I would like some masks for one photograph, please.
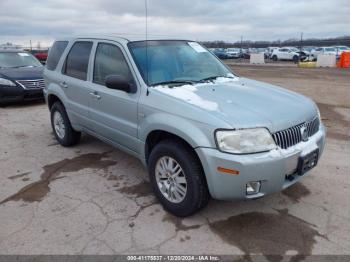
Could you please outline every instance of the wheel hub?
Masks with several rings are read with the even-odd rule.
[[[60,112],[56,111],[54,114],[53,119],[53,123],[55,132],[60,139],[63,139],[65,136],[65,126],[63,118]]]
[[[159,159],[156,165],[155,175],[158,187],[163,196],[169,201],[173,203],[179,203],[183,201],[186,195],[187,191],[187,181],[184,173],[182,168],[175,159],[166,156]]]

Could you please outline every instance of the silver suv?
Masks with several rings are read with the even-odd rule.
[[[225,200],[244,199],[255,199],[285,189],[295,183],[317,164],[325,143],[325,128],[321,121],[317,106],[308,98],[278,87],[237,76],[207,49],[194,41],[171,40],[130,41],[126,39],[113,37],[83,37],[56,41],[50,51],[44,75],[46,87],[44,93],[51,115],[52,128],[59,143],[64,146],[71,146],[77,143],[83,131],[139,158],[148,169],[151,183],[155,194],[166,210],[178,216],[188,216],[205,206],[210,198]]]

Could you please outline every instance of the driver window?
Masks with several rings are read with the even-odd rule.
[[[99,43],[96,52],[93,77],[93,82],[98,84],[105,85],[105,80],[107,76],[112,75],[119,75],[123,76],[131,83],[133,83],[133,78],[131,72],[122,52],[120,48],[114,45],[105,43]]]

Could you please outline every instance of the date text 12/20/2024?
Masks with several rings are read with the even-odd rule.
[[[127,261],[220,261],[220,257],[219,256],[207,255],[199,255],[195,256],[189,255],[190,256],[172,255],[163,256],[161,255],[144,255],[146,256],[138,255],[130,255],[128,256],[127,257]]]

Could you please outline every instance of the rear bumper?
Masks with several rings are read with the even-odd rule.
[[[16,86],[14,87],[1,87],[0,90],[0,103],[4,104],[7,103],[19,102],[24,101],[39,100],[44,98],[43,95],[43,90],[41,89],[23,89],[22,87]]]
[[[236,155],[223,153],[213,148],[197,148],[196,151],[202,163],[207,180],[210,193],[213,198],[222,200],[251,199],[262,197],[266,195],[280,191],[290,186],[307,174],[300,176],[295,174],[298,165],[298,161],[300,157],[318,148],[321,156],[324,148],[326,132],[325,128],[321,123],[320,130],[314,136],[310,137],[309,141],[300,143],[297,145],[286,150],[280,149],[265,153],[252,154],[246,155]],[[257,181],[261,182],[261,188],[259,193],[254,195],[246,195],[246,184],[252,181]],[[221,173],[217,171],[218,166],[239,171],[239,175],[232,175]],[[292,174],[292,180],[285,177]]]

